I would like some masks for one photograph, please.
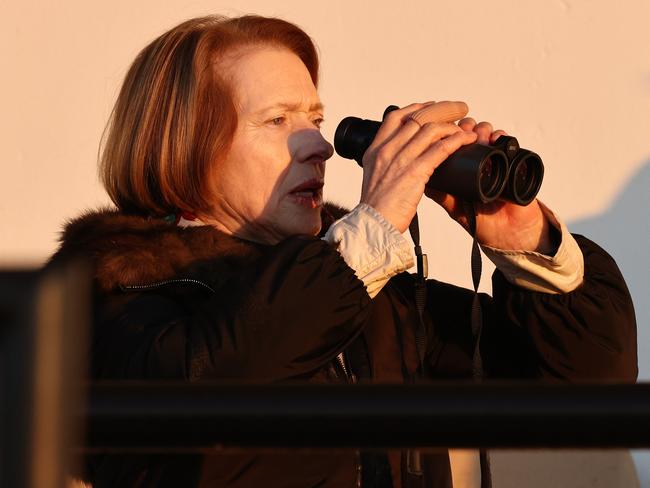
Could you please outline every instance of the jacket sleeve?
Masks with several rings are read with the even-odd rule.
[[[124,296],[118,297],[105,309],[105,319],[96,327],[94,369],[95,375],[104,378],[249,378],[270,381],[298,376],[314,370],[333,358],[360,332],[371,301],[363,284],[332,246],[320,239],[293,237],[271,248],[262,257],[234,272],[211,293],[200,292],[194,289],[190,300],[182,299],[183,291],[176,287],[144,292],[127,301]],[[119,312],[106,312],[110,308]]]
[[[510,283],[497,269],[493,276],[493,297],[484,294],[480,296],[483,315],[481,353],[485,372],[488,376],[506,378],[540,378],[575,381],[590,379],[601,379],[621,381],[635,381],[637,374],[636,324],[632,301],[624,280],[614,260],[601,248],[586,238],[575,235],[584,257],[585,268],[583,283],[572,292],[555,294],[527,290]],[[430,337],[429,364],[435,376],[464,376],[471,370],[473,343],[470,314],[473,292],[433,281],[429,286],[430,312],[434,318]]]
[[[519,376],[525,368],[518,368],[517,364],[525,364],[535,376],[571,380],[600,379],[623,381],[635,381],[638,372],[637,365],[636,323],[632,300],[622,275],[612,257],[596,244],[582,236],[575,235],[584,257],[585,271],[583,283],[574,291],[563,294],[551,294],[524,290],[511,284],[497,270],[493,277],[493,301],[491,313],[486,330],[485,348],[492,361],[488,364],[496,374]],[[515,350],[508,344],[513,340],[520,345],[519,350]]]

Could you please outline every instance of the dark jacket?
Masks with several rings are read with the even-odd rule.
[[[163,221],[104,211],[82,216],[67,226],[53,263],[80,256],[91,259],[95,274],[95,319],[91,352],[92,376],[96,379],[242,379],[272,382],[300,379],[312,382],[338,382],[349,378],[335,357],[345,350],[348,368],[358,377],[372,382],[401,382],[415,374],[418,364],[414,330],[417,320],[412,276],[404,273],[396,277],[371,301],[363,285],[333,247],[316,237],[295,236],[271,247],[230,237],[210,227],[181,228]],[[483,327],[481,350],[487,377],[540,378],[572,381],[595,378],[634,381],[637,373],[635,316],[630,296],[616,263],[605,251],[584,237],[576,236],[585,258],[585,282],[572,293],[556,295],[528,291],[509,284],[498,269],[493,276],[493,298],[482,293]],[[329,454],[244,453],[229,455],[183,456],[97,456],[90,460],[88,476],[96,488],[107,486],[296,486],[355,486],[359,458],[354,453],[338,452]],[[437,379],[471,377],[474,343],[469,320],[474,292],[434,280],[428,280],[425,320],[427,343],[423,376]],[[403,486],[410,484],[403,467],[404,453],[392,450],[385,455],[363,455],[364,486]],[[448,455],[424,455],[425,475],[432,486],[451,486]],[[325,230],[342,211],[329,205],[323,212]]]

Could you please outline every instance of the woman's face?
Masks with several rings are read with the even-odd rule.
[[[254,48],[225,65],[233,90],[238,116],[238,124],[230,150],[225,159],[218,162],[210,180],[215,202],[208,222],[223,230],[240,237],[264,243],[276,243],[289,236],[297,234],[316,235],[321,227],[320,215],[325,162],[333,153],[332,147],[322,136],[319,129],[323,116],[323,109],[317,91],[303,62],[291,51],[279,47],[263,46]]]

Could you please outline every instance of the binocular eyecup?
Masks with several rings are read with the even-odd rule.
[[[542,184],[544,168],[541,158],[535,153],[520,147],[516,138],[509,136],[500,136],[494,144],[489,146],[476,143],[463,146],[448,157],[434,172],[427,184],[428,188],[448,193],[466,200],[485,203],[501,198],[523,206],[527,205],[534,200]],[[334,143],[335,150],[341,157],[356,160],[361,167],[364,154],[372,142],[382,122],[346,116],[339,124],[335,132]],[[384,117],[389,112],[398,107],[389,106],[384,113]]]

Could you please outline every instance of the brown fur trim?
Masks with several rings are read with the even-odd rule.
[[[245,257],[256,251],[259,246],[226,234],[208,226],[182,228],[159,219],[123,214],[116,210],[106,208],[83,214],[65,225],[61,238],[61,246],[48,265],[59,263],[73,258],[89,260],[95,274],[94,278],[100,289],[106,291],[122,286],[149,284],[180,276],[195,264],[221,256],[232,256]],[[335,220],[348,212],[343,208],[327,204],[323,208],[323,234]]]
[[[321,214],[322,225],[321,230],[318,237],[322,237],[327,231],[332,224],[337,220],[341,218],[346,214],[350,212],[350,210],[332,203],[325,203],[322,209]]]

